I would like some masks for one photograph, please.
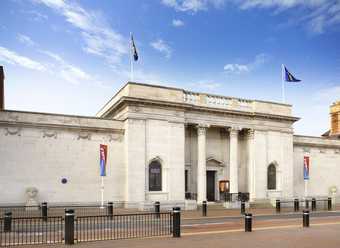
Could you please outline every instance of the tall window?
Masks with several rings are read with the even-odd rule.
[[[267,171],[267,189],[270,190],[275,190],[276,188],[276,168],[275,163],[274,165],[273,163],[269,165]]]
[[[149,166],[149,191],[161,191],[162,189],[162,172],[161,165],[159,161],[152,161]]]

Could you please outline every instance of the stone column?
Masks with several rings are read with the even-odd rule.
[[[255,174],[256,170],[255,169],[254,142],[254,130],[252,129],[248,129],[246,134],[247,144],[247,149],[248,147],[247,154],[248,152],[247,168],[248,190],[250,197],[250,201],[253,201],[255,198]]]
[[[206,199],[206,130],[208,126],[201,125],[197,126],[198,145],[197,154],[198,157],[197,162],[197,200],[198,204],[201,204],[203,200],[204,202]]]
[[[230,140],[230,157],[229,155],[230,161],[230,174],[229,172],[230,178],[230,193],[238,193],[238,137],[239,129],[237,128],[229,128]]]

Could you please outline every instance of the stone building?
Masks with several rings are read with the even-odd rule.
[[[189,207],[190,203],[195,202],[224,200],[224,195],[220,192],[222,185],[227,186],[230,193],[249,192],[251,201],[267,201],[271,199],[312,196],[328,196],[331,188],[340,188],[340,141],[336,135],[339,131],[336,124],[332,124],[330,133],[322,138],[293,135],[293,123],[300,119],[292,115],[292,106],[287,104],[237,98],[187,91],[182,89],[129,82],[97,113],[96,117],[88,117],[17,111],[1,109],[0,114],[0,151],[1,165],[0,182],[0,204],[25,202],[25,188],[34,186],[39,190],[39,201],[58,202],[100,202],[101,179],[99,175],[99,147],[102,143],[108,146],[107,173],[105,181],[104,201],[118,201],[131,206],[146,207],[156,200],[169,205],[177,204]],[[309,178],[308,183],[304,181],[304,160],[306,156],[310,161]],[[333,112],[339,113],[337,102],[331,107]]]

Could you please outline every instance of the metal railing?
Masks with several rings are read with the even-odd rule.
[[[7,212],[12,212],[12,216],[15,217],[41,217],[41,206],[30,206],[16,205],[12,205],[10,206],[0,206],[0,217],[5,216],[3,215]]]
[[[47,216],[63,216],[66,209],[70,208],[74,209],[77,216],[86,216],[103,215],[107,215],[108,211],[109,203],[103,206],[99,205],[48,205],[45,203],[47,207],[46,214],[47,212]],[[42,217],[43,213],[44,203],[40,204],[42,205],[36,206],[26,206],[20,205],[4,206],[0,206],[0,217],[4,216],[5,212],[11,212],[13,217],[13,218],[34,217]],[[114,203],[112,206],[114,207]]]
[[[279,213],[283,211],[291,211],[292,208],[294,208],[294,212],[295,212],[299,211],[301,207],[305,208],[306,209],[310,209],[313,211],[320,210],[324,210],[331,211],[332,209],[332,199],[329,197],[325,198],[325,197],[320,198],[316,198],[312,197],[314,198],[297,199],[299,198],[291,199],[277,199],[275,204],[276,212]]]
[[[230,202],[241,201],[245,202],[249,201],[249,193],[245,192],[240,192],[238,193],[225,193],[225,201]]]
[[[63,232],[64,226],[63,217],[48,217],[46,220],[42,217],[33,217],[11,218],[10,220],[5,218],[0,218],[0,246],[11,246],[15,245],[36,244],[48,244],[63,243]]]
[[[123,239],[138,238],[169,235],[172,233],[172,212],[161,212],[159,213],[147,213],[133,214],[96,216],[85,216],[77,217],[75,221],[75,239],[79,242],[102,240],[110,240]]]
[[[65,209],[63,216],[48,216],[47,204],[42,204],[41,211],[42,217],[13,217],[12,212],[6,212],[3,218],[0,218],[0,246],[8,246],[30,244],[53,244],[58,243],[73,244],[78,242],[82,242],[100,240],[113,240],[120,239],[139,238],[155,236],[173,235],[175,237],[180,237],[180,208],[175,208],[170,212],[160,212],[160,202],[155,202],[154,207],[156,212],[113,215],[113,204],[110,202],[105,210],[105,215],[79,216],[75,215],[76,211],[73,209]]]
[[[98,205],[77,205],[75,206],[65,205],[63,206],[48,206],[48,216],[63,216],[65,212],[65,209],[70,209],[71,207],[74,211],[76,216],[98,216],[107,215],[108,213],[108,206],[106,205],[102,206]]]

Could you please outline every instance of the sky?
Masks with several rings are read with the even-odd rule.
[[[92,116],[130,79],[130,31],[133,35],[139,56],[139,61],[134,62],[134,81],[182,88],[189,90],[243,98],[282,102],[281,77],[281,64],[285,64],[288,69],[296,78],[301,79],[301,83],[285,83],[286,103],[293,104],[293,115],[301,118],[294,126],[295,134],[318,136],[329,129],[329,106],[335,101],[340,99],[340,0],[133,0],[96,1],[86,0],[79,1],[47,0],[3,0],[0,9],[0,63],[5,69],[5,99],[6,109]]]

